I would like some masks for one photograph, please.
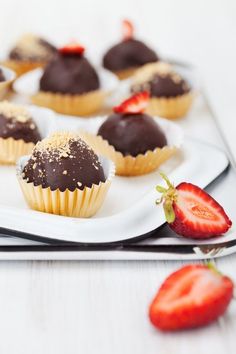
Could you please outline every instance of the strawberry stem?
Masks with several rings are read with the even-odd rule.
[[[216,268],[216,265],[212,262],[207,262],[206,265],[209,269],[218,275],[221,275],[222,277],[222,273]]]
[[[169,223],[173,223],[175,219],[175,214],[173,206],[173,203],[176,202],[177,198],[177,192],[174,186],[163,172],[160,172],[161,177],[163,178],[166,183],[168,188],[164,188],[164,187],[159,185],[155,187],[157,191],[163,195],[160,198],[156,200],[156,204],[158,205],[163,203],[163,207],[165,215],[166,221]]]

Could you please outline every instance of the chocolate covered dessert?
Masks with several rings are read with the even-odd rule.
[[[66,190],[73,191],[76,189],[82,190],[86,187],[91,188],[93,184],[97,185],[101,182],[105,182],[105,177],[102,165],[99,161],[98,157],[88,145],[75,134],[62,132],[58,132],[43,140],[37,143],[33,151],[31,156],[23,170],[23,177],[28,183],[32,182],[36,186],[41,186],[45,188],[49,187],[53,191],[58,189],[62,192]]]
[[[167,97],[165,98],[175,97],[190,92],[190,87],[188,83],[178,74],[174,72],[167,72],[165,73],[156,73],[146,82],[138,84],[133,85],[132,90],[133,93],[141,92],[145,89],[149,92],[151,97]]]
[[[40,80],[40,91],[31,97],[33,103],[37,105],[47,107],[59,113],[71,115],[87,116],[93,114],[98,111],[103,107],[106,97],[110,92],[104,90],[100,83],[98,75],[96,71],[84,55],[85,48],[77,43],[71,43],[59,49],[57,53],[52,60],[48,63]]]
[[[123,21],[123,38],[121,42],[110,48],[103,58],[103,66],[107,69],[117,74],[121,79],[129,76],[138,68],[148,63],[158,61],[158,55],[144,43],[137,39],[133,38],[133,34],[134,30],[132,24],[128,21]]]
[[[16,105],[6,101],[0,102],[0,136],[2,139],[13,138],[14,140],[18,140],[22,139],[25,143],[30,143],[30,142],[35,144],[41,139],[40,134],[36,125],[32,119],[29,112],[24,107]]]
[[[21,37],[16,44],[14,48],[10,51],[9,55],[9,59],[16,61],[31,61],[36,62],[34,61],[42,62],[50,60],[56,52],[56,48],[46,40],[32,34],[26,34]]]
[[[114,113],[109,116],[101,125],[98,130],[96,135],[87,132],[83,132],[82,137],[96,152],[112,160],[116,166],[116,174],[123,176],[136,176],[149,173],[157,168],[171,156],[175,153],[176,147],[171,144],[170,136],[167,136],[166,124],[161,120],[158,121],[144,112],[148,104],[149,96],[149,92],[142,92],[134,95],[120,104],[119,106],[113,108]]]
[[[104,139],[108,141],[116,150],[120,152],[125,156],[130,155],[135,157],[140,154],[145,154],[149,150],[153,150],[158,147],[161,148],[167,145],[167,141],[165,135],[161,129],[151,116],[143,113],[134,114],[130,114],[114,113],[108,117],[106,121],[100,126],[98,133]]]
[[[67,94],[79,94],[79,95],[93,91],[98,90],[100,85],[98,76],[94,68],[84,56],[82,49],[80,53],[78,52],[68,52],[61,50],[57,54],[47,66],[44,71],[44,73],[40,81],[40,90],[48,92]]]
[[[5,78],[2,70],[0,67],[0,82],[6,81],[5,80]]]
[[[141,92],[145,90],[149,92],[150,98],[146,112],[150,114],[170,119],[174,119],[182,117],[186,115],[191,107],[194,96],[190,84],[177,72],[174,69],[171,65],[163,62],[156,63],[151,63],[144,66],[137,71],[132,80],[131,92],[134,93]]]

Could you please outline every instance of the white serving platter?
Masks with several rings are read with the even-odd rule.
[[[88,219],[81,219],[58,216],[30,210],[25,203],[16,179],[15,168],[11,167],[1,166],[0,183],[0,192],[1,198],[0,205],[1,227],[35,235],[39,241],[41,236],[45,239],[54,239],[66,242],[92,243],[96,244],[116,242],[134,238],[152,231],[164,224],[164,218],[162,208],[156,206],[155,201],[158,196],[155,190],[156,184],[162,183],[158,172],[138,177],[115,177],[103,206],[95,217]],[[190,139],[186,139],[181,152],[164,164],[161,168],[175,184],[184,181],[188,181],[196,184],[203,188],[218,176],[228,166],[228,160],[223,152],[209,145]],[[8,183],[6,189],[6,179]]]

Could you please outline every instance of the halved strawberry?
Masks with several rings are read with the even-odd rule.
[[[122,29],[123,39],[124,41],[133,38],[134,30],[133,24],[128,20],[123,20],[122,25]]]
[[[233,291],[234,285],[230,278],[222,275],[214,268],[210,265],[187,265],[173,273],[166,279],[159,290],[150,307],[149,312],[149,318],[154,326],[164,331],[176,330],[192,328],[206,325],[215,320],[225,312],[233,296]]]
[[[145,91],[143,91],[132,96],[128,99],[122,102],[120,105],[113,108],[113,111],[117,113],[138,114],[144,112],[144,111],[147,106],[149,98],[149,93]]]
[[[166,219],[170,226],[176,233],[185,237],[203,239],[221,235],[227,232],[232,225],[231,221],[220,204],[207,193],[197,186],[190,183],[183,182],[175,188],[164,174],[161,174],[167,184],[168,188],[164,188],[161,186],[157,186],[156,188],[158,192],[162,193],[161,199],[157,201],[157,204],[163,203]]]
[[[84,53],[85,49],[85,48],[78,43],[76,42],[72,42],[63,47],[59,48],[59,52],[64,55],[82,55]]]

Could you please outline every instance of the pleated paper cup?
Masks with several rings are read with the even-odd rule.
[[[15,72],[3,66],[0,66],[1,71],[2,70],[5,80],[5,81],[0,82],[0,99],[4,98],[4,97],[9,89],[10,89],[11,85],[14,80],[16,76]]]
[[[163,97],[158,98],[154,97],[151,97],[149,101],[148,105],[145,111],[149,114],[158,116],[163,117],[169,119],[177,119],[185,116],[189,111],[191,107],[193,102],[194,96],[193,92],[190,92],[185,94],[174,97],[167,98]]]
[[[17,77],[18,77],[34,69],[44,67],[46,64],[46,62],[42,61],[29,61],[11,60],[10,59],[3,62],[1,64],[15,72]]]
[[[31,97],[32,102],[37,105],[49,108],[59,113],[69,115],[88,116],[100,110],[104,105],[105,100],[108,94],[104,91],[100,90],[95,90],[97,91],[92,91],[85,94],[77,95],[66,94],[54,93],[40,91],[36,94]]]
[[[105,156],[110,159],[115,163],[116,169],[116,174],[122,176],[134,176],[143,175],[148,173],[156,169],[164,162],[172,156],[177,150],[175,147],[171,147],[157,148],[152,151],[148,151],[144,154],[139,154],[138,156],[134,157],[130,155],[125,156],[120,152],[116,151],[113,146],[108,143],[108,141],[104,140],[101,136],[97,136],[86,132],[81,132],[80,137],[97,153]]]
[[[86,187],[82,190],[78,189],[78,188],[73,191],[66,189],[63,193],[59,189],[53,190],[40,186],[36,186],[32,183],[28,183],[22,176],[23,169],[29,158],[29,156],[23,156],[19,161],[17,167],[17,177],[25,199],[30,208],[39,211],[54,214],[65,216],[74,217],[87,218],[93,216],[101,208],[115,173],[115,167],[113,162],[103,157],[98,157],[102,165],[106,179],[106,182],[101,182],[97,185],[93,183],[92,188]]]
[[[15,164],[20,157],[31,153],[33,148],[35,144],[31,142],[27,143],[23,140],[22,139],[18,140],[16,140],[11,137],[9,138],[3,139],[5,138],[0,138],[0,164]]]
[[[118,71],[114,71],[113,73],[121,80],[124,80],[129,78],[133,76],[136,73],[137,69],[138,68],[131,68],[122,70]]]

